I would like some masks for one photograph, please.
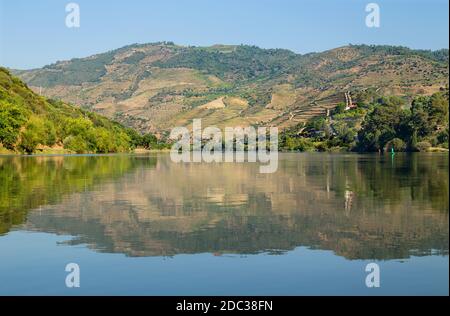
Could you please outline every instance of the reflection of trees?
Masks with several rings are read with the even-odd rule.
[[[160,156],[154,168],[135,168],[133,172],[119,172],[114,181],[106,181],[94,190],[74,190],[61,202],[46,199],[40,212],[30,212],[27,224],[30,229],[74,235],[73,244],[87,244],[98,251],[124,253],[131,256],[151,256],[206,252],[221,253],[257,253],[263,251],[279,253],[301,246],[331,250],[347,258],[374,258],[379,259],[404,258],[412,254],[424,255],[434,251],[441,254],[448,254],[448,155],[397,155],[392,162],[390,156],[364,155],[281,155],[277,174],[260,175],[256,164],[173,164],[167,156]],[[115,162],[111,161],[105,168],[116,169]]]
[[[23,223],[26,218],[28,211],[42,205],[53,204],[60,202],[62,197],[75,192],[79,192],[91,189],[96,184],[119,177],[136,167],[142,160],[125,156],[101,156],[94,158],[87,156],[79,156],[49,157],[0,157],[0,235],[8,232],[11,226]]]
[[[435,158],[431,155],[421,154],[397,154],[394,159],[389,156],[385,156],[382,163],[373,165],[365,164],[359,164],[360,173],[365,177],[360,182],[356,182],[356,187],[360,190],[362,194],[369,192],[377,199],[388,199],[392,203],[397,203],[402,201],[404,195],[408,196],[414,201],[427,201],[434,210],[448,213],[449,202],[448,199],[449,195],[448,176],[449,172],[448,167],[448,155],[441,155]]]

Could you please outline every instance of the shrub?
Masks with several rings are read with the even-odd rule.
[[[95,143],[96,151],[99,153],[106,153],[115,152],[117,151],[117,147],[115,143],[113,141],[113,135],[107,129],[103,128],[96,128],[94,133],[95,135]]]
[[[36,149],[39,144],[44,143],[47,136],[45,125],[45,121],[39,117],[32,117],[27,124],[25,130],[21,132],[19,146],[20,150],[28,154],[32,154]]]
[[[398,138],[394,138],[386,144],[386,148],[385,146],[386,151],[391,151],[393,147],[395,151],[402,152],[406,151],[407,147],[407,144],[402,140]]]
[[[64,144],[64,148],[72,151],[78,154],[87,153],[88,151],[88,146],[85,140],[79,135],[75,136],[68,136],[68,137],[64,139],[63,144]]]
[[[71,118],[67,119],[64,128],[65,135],[66,137],[71,135],[74,136],[80,135],[82,136],[86,136],[89,130],[93,127],[93,123],[90,120],[79,117],[80,118]]]
[[[326,142],[318,142],[314,144],[315,149],[320,152],[324,152],[328,150],[328,147]]]
[[[54,124],[50,121],[45,121],[44,125],[45,131],[44,140],[44,144],[48,146],[52,146],[56,143],[57,139],[56,129]]]
[[[296,151],[309,151],[314,149],[314,145],[312,141],[306,138],[299,138],[287,136],[285,142],[285,146],[287,150]]]
[[[344,113],[346,108],[346,104],[342,102],[340,103],[333,109],[332,114],[335,115]]]
[[[447,145],[448,147],[449,137],[448,129],[445,130],[441,131],[440,131],[437,136],[437,139],[439,143],[443,145]]]
[[[430,149],[431,148],[431,144],[430,143],[426,141],[421,141],[423,142],[418,142],[416,145],[416,149],[421,152],[424,152]]]
[[[31,130],[26,130],[21,133],[21,140],[19,144],[19,149],[23,152],[28,154],[32,154],[36,149],[39,144],[39,140],[40,140],[39,136]]]

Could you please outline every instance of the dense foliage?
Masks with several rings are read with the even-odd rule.
[[[77,58],[73,59],[68,62],[58,62],[54,64],[43,67],[46,69],[51,70],[38,77],[34,78],[29,83],[30,85],[37,86],[51,87],[59,84],[78,85],[88,82],[97,82],[102,76],[106,74],[106,70],[105,66],[114,60],[114,52],[108,52],[107,53],[99,54],[92,58],[84,59]]]
[[[291,129],[282,134],[280,142],[282,149],[299,151],[339,149],[361,151],[415,151],[426,151],[433,147],[448,148],[449,122],[449,93],[447,88],[430,96],[416,96],[409,105],[404,99],[397,97],[387,97],[377,96],[374,91],[368,90],[358,94],[358,104],[356,108],[345,111],[345,105],[341,104],[336,107],[330,117],[317,117],[304,124]]]
[[[235,47],[233,51],[229,52],[202,48],[186,48],[182,50],[167,61],[154,63],[154,65],[163,68],[188,68],[197,69],[217,76],[226,79],[243,80],[264,77],[276,76],[288,72],[298,63],[300,56],[288,50],[276,49],[265,50],[254,46],[248,46],[242,45]]]
[[[144,142],[144,138],[132,129],[128,129],[97,114],[73,107],[60,101],[49,100],[35,94],[22,82],[13,76],[4,68],[0,68],[0,145],[12,151],[17,151],[30,154],[47,147],[62,147],[68,151],[75,153],[102,153],[127,152],[138,146],[144,145],[149,148],[158,142],[155,140]]]
[[[405,47],[401,46],[379,45],[352,45],[352,47],[357,48],[365,55],[369,55],[375,53],[382,53],[388,55],[416,56],[420,56],[426,58],[439,62],[443,62],[448,63],[449,59],[449,49],[442,49],[434,51],[428,50],[415,50]]]

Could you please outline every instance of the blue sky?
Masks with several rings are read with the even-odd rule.
[[[304,0],[102,0],[0,0],[0,65],[20,69],[40,67],[55,61],[87,56],[131,44],[161,41],[173,41],[177,44],[203,46],[220,43],[227,44],[251,44],[266,48],[287,48],[299,53],[325,50],[353,43],[402,45],[413,48],[432,49],[448,48],[449,0]],[[365,24],[365,5],[374,1],[381,7],[381,28],[368,28]],[[81,28],[67,28],[65,24],[66,13],[65,7],[68,2],[76,2],[81,7]]]

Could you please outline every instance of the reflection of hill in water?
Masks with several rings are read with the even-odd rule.
[[[36,208],[42,205],[59,203],[64,197],[76,192],[88,191],[93,187],[106,181],[113,181],[140,165],[155,165],[156,159],[144,159],[124,155],[110,156],[106,155],[93,157],[89,156],[38,156],[34,157],[12,156],[0,156],[0,235],[8,232],[12,226],[23,223],[26,219],[29,210]]]
[[[168,156],[159,157],[155,167],[139,164],[131,171],[108,181],[100,182],[87,191],[79,190],[55,203],[28,214],[27,228],[35,230],[78,236],[70,243],[75,244],[85,243],[98,251],[124,253],[130,256],[154,256],[204,252],[223,253],[255,253],[265,251],[276,253],[302,246],[331,250],[349,259],[368,258],[384,259],[408,257],[412,253],[422,255],[432,252],[448,254],[448,155],[427,155],[397,156],[392,162],[390,157],[318,154],[314,155],[282,155],[278,173],[270,175],[260,175],[256,164],[202,164],[180,165],[171,163]],[[113,162],[108,167],[115,169]]]

